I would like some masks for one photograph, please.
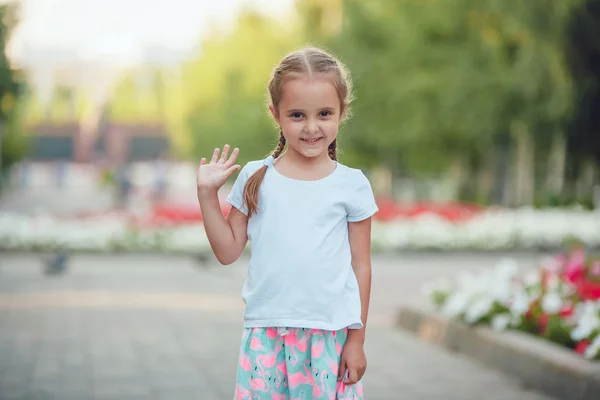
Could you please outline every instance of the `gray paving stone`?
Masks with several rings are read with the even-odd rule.
[[[32,296],[50,293],[57,298],[67,292],[73,295],[62,305],[58,300],[53,307],[41,305],[17,309],[0,306],[0,350],[6,351],[0,359],[0,399],[88,400],[107,399],[230,400],[233,395],[243,312],[239,293],[245,274],[243,261],[226,268],[199,270],[192,267],[189,259],[145,256],[76,256],[68,274],[52,281],[41,276],[37,256],[4,256],[0,295]],[[550,400],[544,396],[527,391],[514,380],[464,357],[421,342],[411,335],[392,329],[393,317],[398,305],[422,302],[418,287],[423,281],[440,276],[449,276],[461,269],[476,269],[493,263],[506,255],[486,256],[411,255],[404,257],[376,256],[374,262],[372,303],[366,346],[369,366],[364,379],[366,400]],[[219,307],[219,300],[207,308],[207,295],[217,295],[240,302],[239,307]],[[164,295],[169,293],[190,295],[183,301]],[[85,303],[94,293],[98,296],[99,306]],[[520,255],[521,259],[530,260],[534,256]]]

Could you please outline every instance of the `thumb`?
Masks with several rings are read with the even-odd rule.
[[[337,379],[340,381],[343,379],[347,368],[345,359],[342,357],[339,368]]]

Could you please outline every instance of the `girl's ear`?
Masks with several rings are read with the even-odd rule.
[[[269,109],[273,117],[277,123],[280,126],[279,115],[277,111],[273,105],[271,105],[273,104],[269,105]]]
[[[339,120],[342,121],[344,119],[346,110],[347,110],[347,105],[345,104],[343,104],[340,110],[340,116]]]

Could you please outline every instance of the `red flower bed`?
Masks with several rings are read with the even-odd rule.
[[[199,206],[163,205],[154,208],[150,214],[142,218],[142,221],[138,221],[137,227],[141,225],[150,227],[153,226],[176,225],[196,224],[202,222],[202,215]],[[221,211],[224,216],[228,214],[231,207],[228,203],[221,203]]]
[[[600,259],[587,255],[584,249],[577,247],[570,251],[559,255],[553,258],[552,262],[541,273],[540,283],[542,296],[532,303],[525,315],[526,330],[542,336],[571,348],[580,354],[584,354],[591,342],[588,337],[581,340],[574,340],[569,336],[572,329],[568,327],[575,315],[575,306],[584,302],[600,300]],[[549,314],[544,312],[541,301],[543,295],[550,290],[549,288],[558,277],[559,285],[565,285],[572,289],[571,294],[563,296],[564,305],[557,314]]]
[[[430,214],[452,222],[458,222],[468,220],[480,214],[484,209],[480,206],[464,203],[447,203],[439,204],[423,202],[407,204],[402,204],[391,198],[379,197],[376,200],[380,211],[375,215],[375,219],[385,222],[401,219],[410,219]]]
[[[464,203],[451,203],[437,204],[424,202],[407,204],[400,203],[393,199],[379,196],[376,201],[380,211],[373,218],[381,222],[389,222],[404,219],[408,220],[427,215],[432,215],[450,222],[462,222],[478,216],[484,209],[478,206]],[[190,205],[170,204],[157,205],[146,215],[140,217],[129,215],[126,211],[118,210],[107,210],[87,212],[69,216],[69,218],[84,219],[105,217],[110,214],[117,214],[130,220],[135,227],[154,227],[202,223],[202,214],[199,207],[195,204]],[[231,207],[227,202],[222,202],[221,209],[223,215],[227,215]]]
[[[587,256],[584,249],[577,247],[570,252],[558,255],[554,259],[548,275],[557,274],[561,280],[575,288],[576,294],[580,301],[591,300],[600,300],[600,260],[594,259]]]
[[[380,222],[388,222],[400,219],[411,219],[426,215],[434,215],[447,221],[456,222],[464,221],[472,218],[480,214],[484,209],[475,205],[459,203],[452,203],[436,204],[428,203],[402,204],[392,199],[385,198],[381,197],[376,199],[380,211],[373,217]],[[202,221],[202,215],[198,206],[188,206],[172,205],[166,204],[155,208],[147,221],[152,224],[177,224],[198,223]],[[221,204],[221,209],[224,215],[227,215],[231,206],[226,202]]]

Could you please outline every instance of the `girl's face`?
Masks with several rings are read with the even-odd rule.
[[[288,150],[306,158],[328,157],[328,147],[333,141],[337,135],[342,115],[340,108],[340,100],[336,90],[329,78],[316,76],[311,78],[302,77],[285,82],[281,99],[277,111],[270,105],[270,110],[281,128],[288,145]]]

